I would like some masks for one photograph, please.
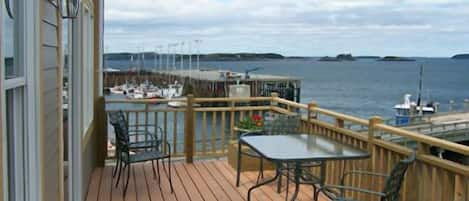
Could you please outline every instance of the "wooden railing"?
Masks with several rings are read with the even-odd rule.
[[[188,104],[186,108],[172,108],[152,106],[156,103],[167,103],[168,100],[148,100],[143,101],[115,100],[107,101],[108,106],[115,103],[124,104],[141,104],[140,109],[124,109],[130,120],[136,124],[143,121],[146,125],[151,122],[163,128],[164,138],[172,142],[174,155],[185,157],[187,162],[192,162],[194,157],[203,157],[224,156],[227,151],[228,142],[236,137],[234,129],[236,123],[246,115],[261,114],[268,111],[286,114],[302,114],[302,131],[306,133],[326,136],[343,143],[367,150],[371,155],[370,159],[353,161],[339,161],[327,162],[326,184],[338,184],[344,170],[361,169],[384,173],[389,173],[396,162],[405,157],[414,150],[382,139],[381,135],[394,135],[403,137],[418,143],[417,160],[408,171],[401,193],[403,201],[465,201],[469,199],[469,166],[436,157],[430,153],[430,147],[436,147],[465,156],[469,156],[469,147],[459,144],[427,136],[414,132],[385,125],[380,117],[373,117],[369,119],[363,119],[320,108],[316,103],[302,104],[282,99],[273,94],[272,97],[258,97],[238,99],[226,98],[194,98],[190,96],[179,100]],[[384,180],[376,180],[366,177],[354,175],[345,180],[347,184],[380,191],[384,185]],[[377,200],[373,197],[368,197],[355,192],[348,195],[361,200]],[[354,125],[368,131],[360,132],[349,129],[349,125]],[[195,103],[200,104],[202,107],[191,107]],[[107,112],[117,108],[108,107]],[[208,103],[219,106],[206,106]],[[155,129],[152,127],[144,127],[144,129]]]
[[[269,97],[237,98],[239,99],[227,98],[194,98],[190,95],[186,98],[180,99],[164,100],[160,99],[154,100],[108,100],[106,112],[110,112],[119,110],[123,110],[128,120],[130,125],[135,125],[135,129],[149,131],[152,133],[160,133],[161,128],[163,140],[170,142],[173,156],[184,156],[189,163],[193,157],[213,157],[226,155],[228,142],[236,138],[234,130],[235,124],[247,115],[257,114],[261,115],[265,112],[271,110],[270,102],[273,98]],[[169,101],[178,101],[188,106],[180,108],[173,108],[166,106]],[[193,107],[193,105],[200,105],[200,107]],[[146,139],[135,139],[138,140],[148,140]]]

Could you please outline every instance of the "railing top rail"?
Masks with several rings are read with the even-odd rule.
[[[219,102],[247,102],[252,101],[250,102],[259,101],[271,101],[272,99],[272,97],[253,97],[237,98],[224,97],[220,98],[194,98],[194,103],[198,103]]]
[[[144,104],[161,103],[165,103],[174,101],[183,102],[187,102],[187,98],[176,98],[172,99],[141,99],[137,100],[127,99],[122,99],[106,100],[106,103],[120,103],[137,104]]]
[[[354,123],[366,126],[370,125],[369,124],[369,120],[363,119],[356,117],[344,114],[321,108],[315,107],[316,108],[312,108],[311,107],[312,111],[318,112],[322,114],[337,118],[345,121],[349,121]]]
[[[302,109],[306,109],[309,107],[305,104],[303,104],[288,100],[281,98],[275,97],[273,100],[282,104],[289,105],[293,107]]]
[[[352,122],[358,124],[366,126],[368,126],[369,122],[368,120],[359,118],[344,114],[325,109],[324,108],[314,107],[315,108],[311,108],[310,107],[311,111],[317,112],[321,114],[333,117],[339,119]],[[302,109],[308,109],[308,105],[304,104],[298,103],[280,98],[274,98],[274,101],[294,107]]]
[[[440,139],[422,134],[411,131],[406,130],[383,124],[377,124],[373,127],[375,128],[384,131],[389,132],[396,135],[409,138],[418,142],[424,143],[432,146],[436,146],[441,148],[459,153],[465,155],[469,155],[469,146],[462,145],[460,144],[445,140]]]

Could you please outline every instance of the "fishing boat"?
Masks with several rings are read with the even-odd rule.
[[[167,88],[162,88],[160,92],[160,96],[167,99],[176,98],[182,97],[183,95],[183,85],[175,81],[175,83],[173,84],[169,84]]]
[[[403,126],[411,124],[414,118],[433,114],[437,112],[437,104],[431,101],[427,103],[424,102],[421,97],[421,94],[423,82],[423,65],[420,68],[420,77],[419,84],[418,97],[416,101],[411,101],[411,94],[405,94],[402,103],[394,106],[393,108],[396,111],[395,116],[395,124],[398,126]]]

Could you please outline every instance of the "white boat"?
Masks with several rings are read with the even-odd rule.
[[[182,108],[187,107],[187,102],[177,101],[170,101],[169,103],[168,101],[168,106],[174,108]],[[193,102],[193,107],[200,107],[200,104],[194,103]]]
[[[161,97],[168,99],[182,97],[183,95],[183,85],[178,83],[177,81],[173,84],[171,84],[166,88],[161,89],[160,94]]]

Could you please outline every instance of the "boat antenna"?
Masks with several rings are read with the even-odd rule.
[[[418,96],[417,103],[417,108],[420,108],[419,113],[420,114],[422,114],[423,110],[422,112],[423,108],[421,106],[421,97],[423,81],[423,69],[424,67],[422,63],[420,67],[419,82]]]

